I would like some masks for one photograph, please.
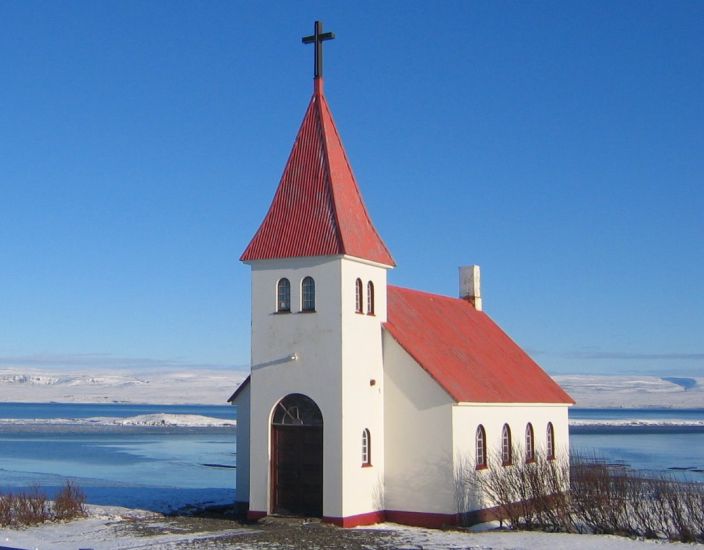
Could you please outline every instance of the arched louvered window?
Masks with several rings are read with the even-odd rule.
[[[302,298],[301,307],[302,311],[306,312],[310,312],[315,311],[315,283],[312,277],[307,276],[303,279],[301,288],[302,294]]]
[[[367,288],[367,315],[374,315],[375,311],[374,296],[374,286],[372,281],[368,281]]]
[[[479,425],[476,431],[475,440],[475,465],[476,469],[483,469],[487,467],[486,433],[482,425]]]
[[[278,281],[277,288],[277,312],[290,312],[291,305],[290,296],[290,283],[287,278],[283,278]]]
[[[508,424],[504,424],[502,431],[502,465],[506,466],[512,464],[512,450],[511,433],[510,428]]]
[[[553,425],[550,421],[547,426],[546,437],[547,459],[550,460],[555,460],[555,451],[554,430]]]
[[[528,423],[526,427],[525,436],[525,458],[527,463],[534,462],[535,458],[534,449],[534,433],[533,428],[531,423]]]
[[[355,282],[355,309],[356,313],[363,313],[363,285],[362,280],[358,278]]]
[[[371,437],[369,429],[364,429],[362,433],[362,466],[371,466]]]

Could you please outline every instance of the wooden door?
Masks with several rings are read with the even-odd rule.
[[[273,513],[289,515],[322,516],[323,486],[323,426],[273,425],[272,429],[273,457],[272,465],[273,497]]]

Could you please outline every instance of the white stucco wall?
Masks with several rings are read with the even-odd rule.
[[[237,421],[236,475],[236,501],[242,503],[249,502],[250,449],[250,391],[251,385],[248,384],[238,395],[233,405],[236,407]]]
[[[451,398],[405,351],[388,333],[384,332],[383,338],[385,371],[384,381],[386,462],[385,467],[385,506],[387,510],[447,514],[456,514],[452,466],[453,460],[452,439],[453,435],[452,424],[453,410]]]
[[[483,426],[486,434],[488,469],[502,468],[501,457],[502,430],[506,422],[510,427],[512,443],[514,449],[513,464],[525,461],[525,436],[527,423],[531,423],[533,428],[535,456],[546,457],[547,426],[549,422],[553,423],[555,452],[557,459],[565,459],[569,457],[568,407],[564,405],[544,404],[504,404],[460,403],[453,406],[452,417],[452,425],[454,445],[454,466],[456,474],[466,468],[474,469],[476,452],[476,432],[479,425]],[[478,495],[473,495],[468,500],[468,508],[459,512],[481,509],[491,504],[482,501]]]
[[[383,509],[384,449],[384,413],[382,335],[382,323],[386,321],[386,269],[366,263],[347,258],[341,261],[341,286],[343,290],[341,306],[342,324],[342,381],[344,390],[342,395],[343,495],[342,516],[347,517],[371,512]],[[362,430],[369,429],[371,436],[371,467],[362,467]],[[355,284],[357,277],[363,282],[363,314],[356,313]],[[374,315],[369,315],[367,305],[368,281],[373,281],[375,302]]]
[[[270,459],[270,425],[272,409],[286,394],[295,393],[307,395],[320,407],[323,418],[323,516],[343,517],[377,510],[378,477],[383,475],[383,395],[380,389],[382,376],[381,323],[385,320],[386,302],[386,268],[344,257],[319,257],[252,262],[252,338],[250,510],[271,512]],[[355,314],[355,281],[358,276],[364,281],[366,313],[366,284],[371,279],[375,286],[376,316]],[[313,277],[316,284],[316,309],[314,313],[300,312],[300,283],[305,276]],[[276,313],[276,291],[278,280],[287,277],[291,284],[291,313]],[[372,433],[373,467],[361,468],[361,440],[364,427]]]

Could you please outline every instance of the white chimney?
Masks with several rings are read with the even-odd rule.
[[[472,303],[477,311],[482,311],[482,302],[480,290],[480,267],[477,265],[471,265],[469,266],[463,266],[459,267],[459,275],[460,297],[461,298]]]

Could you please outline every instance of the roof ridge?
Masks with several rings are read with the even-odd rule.
[[[453,301],[458,301],[464,303],[466,303],[471,306],[471,304],[465,300],[459,297],[447,296],[449,295],[434,293],[432,292],[394,285],[389,284],[387,288],[391,288],[406,292],[413,293]],[[479,312],[487,314],[482,311]]]

